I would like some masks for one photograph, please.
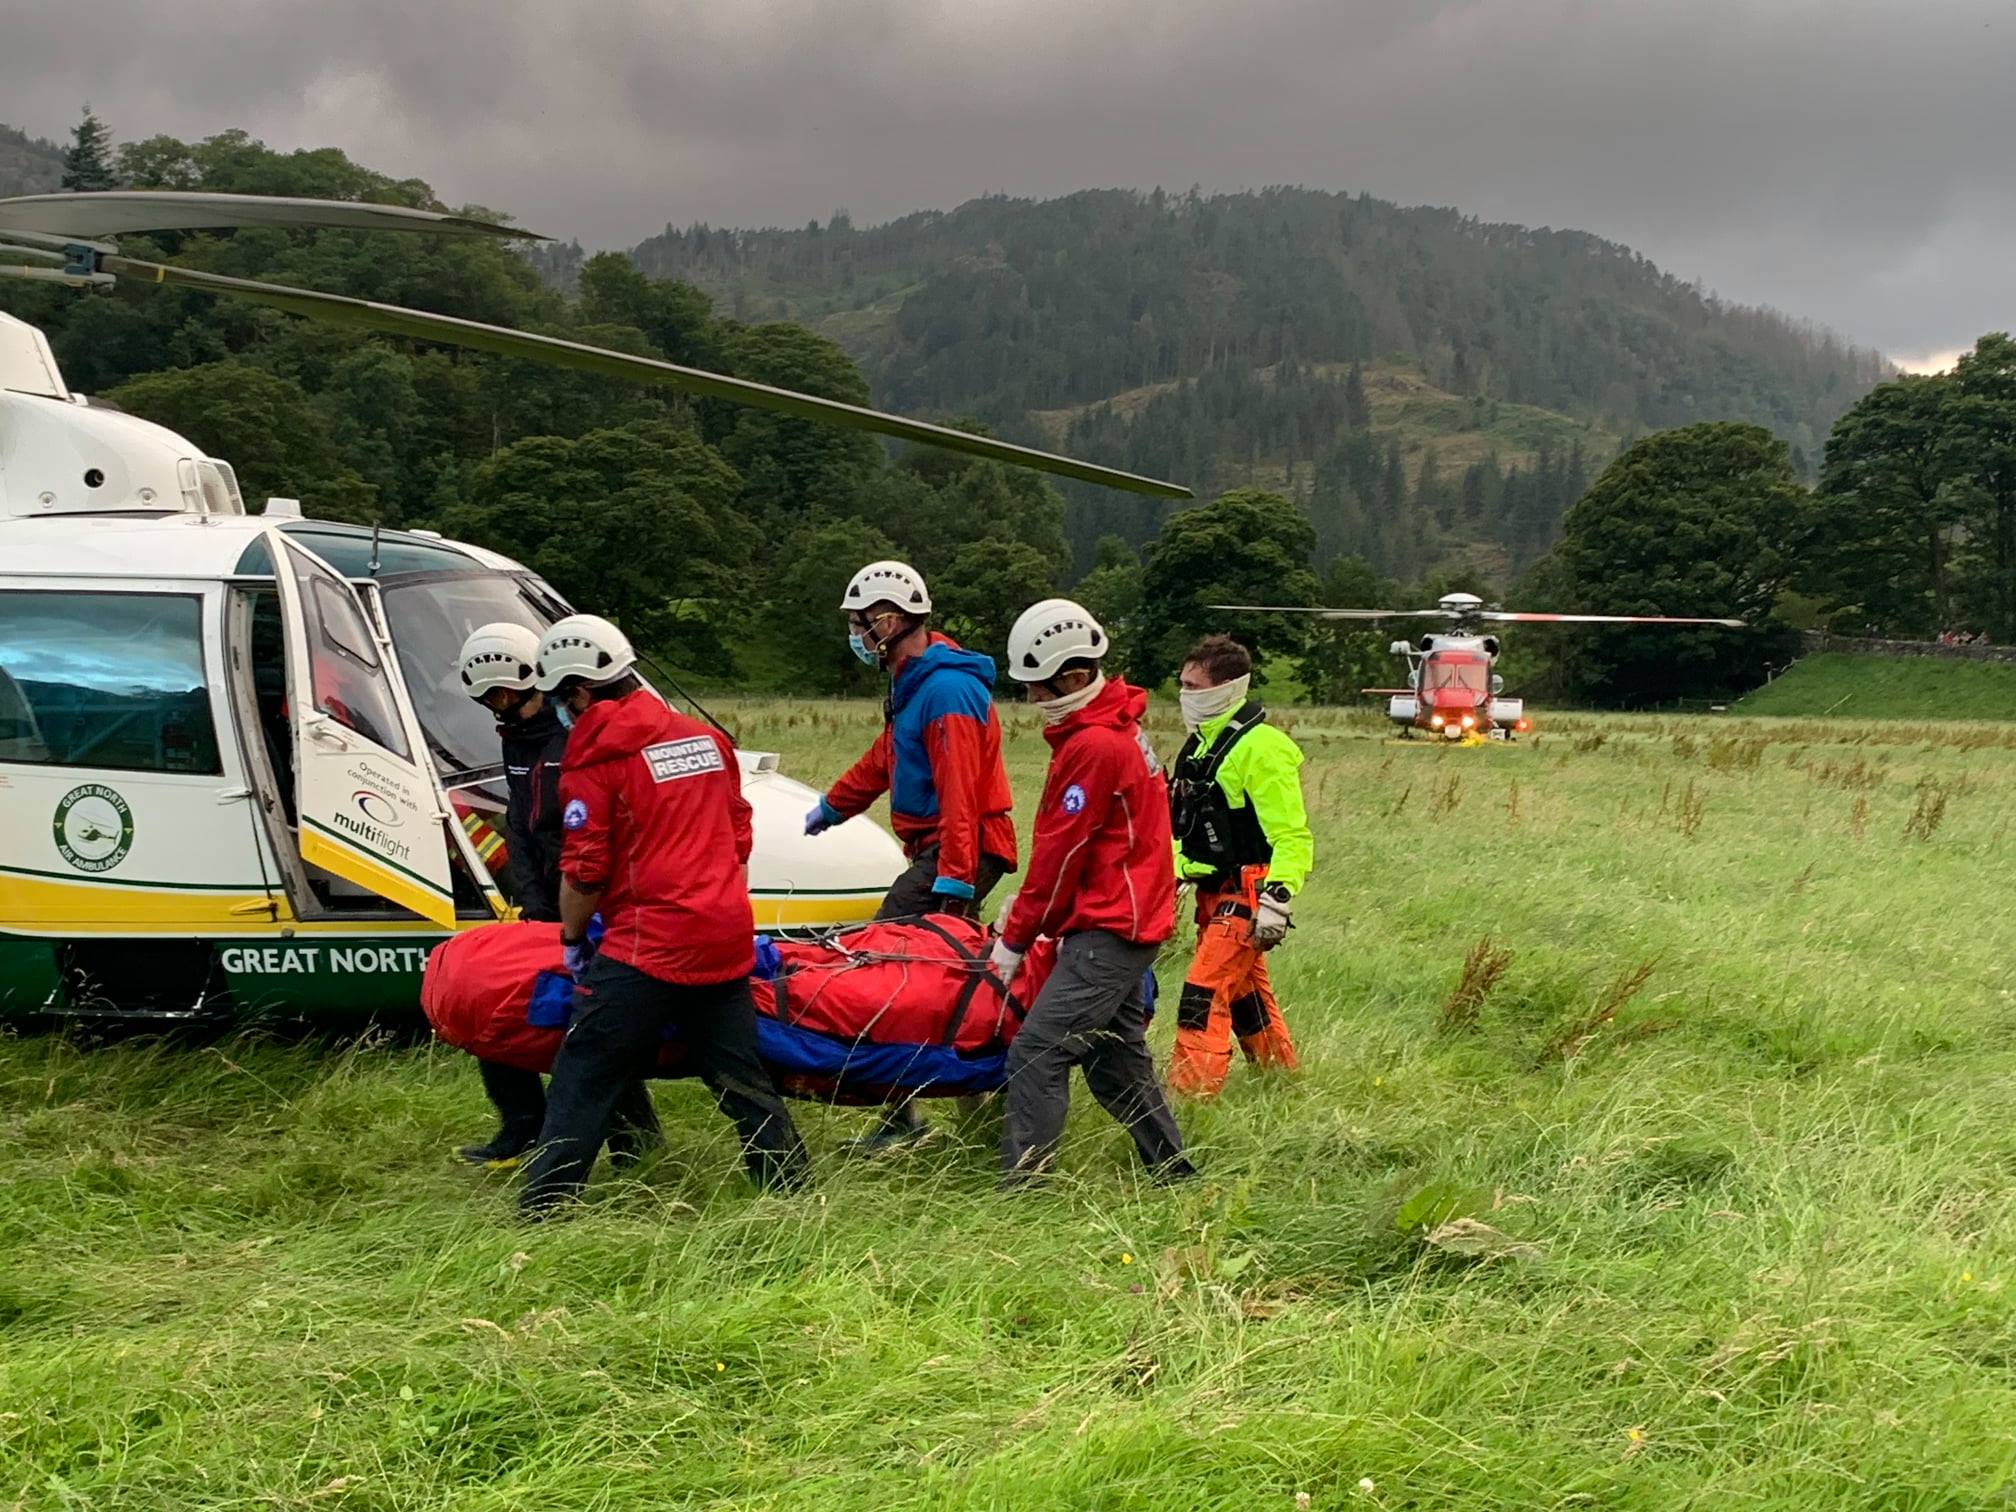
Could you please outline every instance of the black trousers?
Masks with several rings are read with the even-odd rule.
[[[948,900],[932,892],[932,886],[938,874],[940,847],[933,845],[917,853],[905,871],[892,883],[874,917],[878,921],[915,917],[934,911],[943,911]],[[964,910],[969,917],[976,915],[980,906],[1010,868],[1001,858],[982,853],[974,881],[975,896]]]
[[[499,1115],[502,1134],[532,1143],[543,1126],[548,1104],[543,1080],[538,1073],[498,1062],[478,1060],[483,1086]],[[641,1079],[623,1088],[612,1110],[608,1140],[613,1156],[635,1156],[663,1141],[648,1087]]]
[[[1062,938],[1056,965],[1010,1046],[1007,1058],[1002,1159],[1004,1184],[1013,1184],[1046,1169],[1061,1138],[1069,1108],[1070,1070],[1079,1065],[1094,1097],[1130,1134],[1144,1163],[1160,1177],[1189,1175],[1179,1131],[1158,1083],[1146,1042],[1146,1006],[1142,996],[1142,975],[1153,965],[1159,946],[1128,941],[1106,931],[1085,931]]]
[[[757,1054],[755,1016],[748,977],[707,985],[672,985],[607,957],[596,957],[577,991],[574,1015],[555,1063],[540,1141],[529,1162],[520,1201],[523,1212],[534,1216],[579,1194],[611,1126],[612,1115],[640,1085],[636,1068],[655,1064],[663,1029],[674,1025],[691,1047],[702,1079],[714,1093],[719,1109],[737,1126],[750,1176],[763,1186],[792,1188],[804,1182],[809,1164],[804,1145]]]
[[[546,1100],[543,1081],[538,1073],[502,1063],[478,1059],[483,1088],[497,1111],[506,1132],[526,1131],[534,1134],[543,1123],[546,1110]]]

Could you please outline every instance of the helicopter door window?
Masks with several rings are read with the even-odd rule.
[[[222,770],[204,663],[200,600],[194,595],[0,591],[0,761],[103,769],[215,775]]]
[[[311,697],[316,710],[402,759],[411,758],[384,668],[378,658],[372,634],[346,584],[300,555],[290,551],[289,559],[300,594],[310,650]]]

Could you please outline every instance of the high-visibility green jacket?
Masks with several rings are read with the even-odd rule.
[[[1299,775],[1305,755],[1290,737],[1268,722],[1252,726],[1228,753],[1215,778],[1229,803],[1236,808],[1250,803],[1272,853],[1268,863],[1268,881],[1282,883],[1292,895],[1301,891],[1313,864],[1314,848]],[[1206,722],[1197,731],[1199,755],[1212,751],[1239,711],[1235,709]],[[1213,867],[1186,859],[1177,840],[1176,863],[1179,878],[1196,879],[1211,875]]]

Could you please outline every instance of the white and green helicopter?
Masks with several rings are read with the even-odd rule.
[[[219,1019],[269,1013],[335,1024],[415,1011],[424,958],[448,932],[510,914],[493,872],[502,775],[492,719],[459,688],[456,659],[464,636],[478,624],[509,619],[540,630],[571,609],[536,573],[478,545],[325,521],[286,498],[249,513],[231,467],[176,433],[73,394],[38,329],[0,313],[0,1019],[55,1015]],[[201,289],[338,325],[615,375],[1157,496],[1187,497],[1183,488],[980,436],[678,365],[476,322],[120,256],[113,238],[142,232],[269,226],[518,238],[528,233],[459,216],[360,203],[155,192],[113,192],[0,199],[0,273],[91,289],[120,279]],[[865,820],[808,843],[800,819],[816,793],[782,774],[775,754],[743,751],[740,760],[756,827],[748,878],[759,929],[836,927],[868,917],[903,861],[894,839]]]

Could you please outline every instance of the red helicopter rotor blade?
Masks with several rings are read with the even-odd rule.
[[[1733,628],[1746,628],[1746,622],[1738,619],[1697,617],[1605,615],[1488,611],[1477,614],[1477,618],[1499,622],[1538,622],[1561,623],[1711,625]]]

